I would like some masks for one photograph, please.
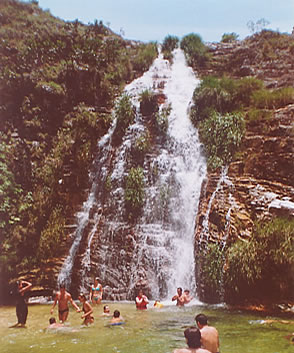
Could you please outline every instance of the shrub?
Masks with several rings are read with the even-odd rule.
[[[199,294],[204,297],[207,302],[215,303],[220,301],[222,296],[223,288],[223,276],[224,258],[223,253],[220,249],[218,244],[208,244],[206,250],[201,252],[197,260],[197,266],[201,283],[201,288],[202,290]]]
[[[143,72],[149,69],[150,65],[151,65],[158,54],[157,48],[157,44],[155,43],[150,43],[146,44],[141,44],[137,50],[137,54],[133,60],[133,66],[135,70],[139,72]]]
[[[170,51],[170,52],[174,50],[174,49],[178,47],[179,39],[178,37],[170,35],[169,35],[165,37],[162,46],[162,50],[165,51]]]
[[[148,130],[142,133],[141,134],[141,135],[136,138],[134,145],[132,149],[132,154],[135,159],[137,163],[143,163],[144,157],[147,152],[150,148],[150,134]]]
[[[38,253],[38,258],[41,260],[45,260],[49,257],[58,256],[60,253],[61,245],[65,235],[64,227],[65,223],[65,218],[61,207],[56,207],[52,212],[50,216],[44,229],[41,234]]]
[[[136,111],[135,108],[132,103],[131,98],[128,94],[124,93],[122,96],[116,104],[114,112],[115,116],[117,120],[116,125],[114,132],[114,136],[119,142],[128,127],[134,120]]]
[[[285,106],[289,104],[294,103],[294,88],[292,87],[284,87],[276,90],[271,91],[269,90],[263,89],[253,92],[252,97],[252,103],[256,108],[263,109],[277,109]]]
[[[257,91],[258,90],[263,89],[264,85],[263,81],[260,80],[254,77],[245,77],[238,80],[236,82],[236,89],[235,93],[236,105],[239,106],[247,107],[250,105],[251,99],[253,92]]]
[[[210,76],[206,76],[201,83],[195,90],[193,94],[193,103],[190,116],[193,123],[197,126],[198,123],[209,116],[213,110],[222,114],[250,106],[253,96],[258,90],[262,90],[264,86],[262,81],[253,77],[245,77],[237,80],[226,77],[218,78]]]
[[[194,68],[198,67],[196,66],[202,67],[204,66],[208,58],[207,49],[205,45],[203,43],[201,37],[197,34],[192,33],[183,37],[180,44],[181,49],[184,51],[189,65],[193,67]]]
[[[138,214],[142,207],[144,202],[144,173],[143,168],[139,167],[131,168],[126,178],[126,182],[125,197],[127,211],[129,215],[134,216]]]
[[[293,231],[294,227],[294,220],[281,218],[277,218],[266,223],[258,223],[254,231],[251,239],[247,242],[243,242],[239,241],[233,244],[227,251],[227,267],[224,278],[226,297],[229,302],[247,299],[261,299],[259,298],[274,300],[293,300],[294,287],[293,289],[294,243]]]
[[[241,113],[228,113],[224,115],[215,112],[210,115],[210,117],[199,124],[199,133],[200,139],[204,144],[208,159],[208,167],[213,170],[232,161],[235,153],[237,152],[243,138],[245,131],[245,124],[243,116]]]
[[[209,116],[213,111],[217,111],[222,114],[236,109],[237,107],[236,101],[234,98],[234,93],[236,89],[236,81],[232,79],[224,77],[225,78],[220,79],[210,76],[206,76],[200,84],[194,91],[193,96],[193,105],[191,109],[191,119],[196,127],[198,123]]]
[[[163,108],[158,112],[156,114],[156,127],[159,132],[165,135],[168,129],[168,118],[172,108],[170,103],[168,106]]]
[[[142,115],[147,116],[151,115],[157,112],[159,108],[156,95],[155,95],[153,91],[149,89],[147,89],[142,92],[141,92],[139,100],[140,102],[140,110],[142,114]]]
[[[221,42],[226,43],[230,43],[236,41],[238,39],[239,35],[238,35],[234,32],[230,33],[225,33],[222,35]]]

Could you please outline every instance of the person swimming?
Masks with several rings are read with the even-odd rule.
[[[104,305],[103,310],[103,314],[102,312],[101,316],[107,316],[107,317],[111,316],[110,311],[110,309],[108,305]]]
[[[119,310],[115,310],[113,314],[113,316],[110,322],[110,325],[114,326],[117,325],[121,325],[125,323],[123,318],[120,316],[120,312]]]

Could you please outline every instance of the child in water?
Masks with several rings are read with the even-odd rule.
[[[113,314],[113,316],[110,322],[110,325],[120,325],[124,323],[124,319],[120,316],[120,314],[119,310],[115,310]]]

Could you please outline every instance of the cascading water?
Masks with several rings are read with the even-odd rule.
[[[80,270],[77,284],[86,289],[93,276],[98,276],[105,287],[110,298],[119,299],[133,299],[135,285],[141,277],[148,283],[149,295],[154,298],[170,297],[179,285],[195,292],[194,231],[201,186],[206,173],[206,165],[202,154],[197,132],[190,122],[188,110],[193,93],[198,81],[192,71],[186,64],[184,54],[180,49],[175,49],[172,65],[160,55],[154,62],[149,71],[126,87],[126,92],[132,96],[132,100],[137,109],[135,122],[129,127],[119,146],[115,146],[113,142],[114,126],[99,144],[93,175],[93,186],[78,227],[73,245],[78,251],[77,260],[72,259],[76,254],[76,250],[69,255],[71,267],[65,268],[66,262],[58,278],[64,278],[66,273],[70,275],[74,261],[79,262]],[[144,172],[145,192],[144,203],[141,215],[134,222],[127,219],[124,199],[125,180],[132,165],[132,147],[137,139],[150,128],[150,119],[141,115],[139,109],[139,95],[148,88],[165,97],[161,107],[171,105],[171,112],[169,118],[169,125],[165,138],[153,138],[152,147],[141,163]]]

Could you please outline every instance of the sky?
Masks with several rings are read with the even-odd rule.
[[[111,30],[127,39],[162,42],[167,35],[174,35],[180,38],[187,34],[198,33],[204,42],[219,42],[224,33],[236,33],[241,40],[252,33],[246,24],[250,21],[256,22],[261,19],[266,19],[269,23],[265,28],[279,31],[283,33],[291,33],[294,25],[294,0],[184,0],[39,0],[39,6],[43,9],[49,9],[51,14],[64,20],[69,21],[78,20],[86,24],[102,20],[105,25],[109,26]]]

